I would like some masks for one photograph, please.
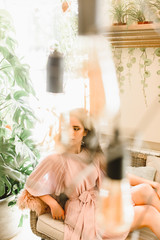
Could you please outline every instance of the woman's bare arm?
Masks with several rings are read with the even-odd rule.
[[[63,209],[55,199],[49,195],[42,195],[44,196],[39,196],[40,199],[44,202],[50,207],[52,216],[55,219],[59,219],[60,221],[60,219],[64,220],[64,211]]]

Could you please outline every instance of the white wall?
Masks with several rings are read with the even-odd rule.
[[[120,93],[121,99],[121,125],[126,136],[130,137],[132,132],[138,127],[142,130],[143,135],[142,136],[143,140],[148,142],[160,143],[160,96],[158,96],[160,93],[160,88],[157,87],[160,86],[160,75],[157,74],[157,71],[160,70],[160,62],[158,61],[160,57],[154,55],[155,49],[153,48],[147,48],[146,50],[147,56],[142,56],[142,51],[139,49],[135,49],[131,58],[136,57],[136,62],[131,65],[130,72],[131,75],[129,80],[128,76],[129,68],[126,66],[129,60],[128,48],[124,48],[122,51],[121,61],[118,57],[114,57],[116,66],[122,65],[124,67],[124,71],[121,72],[121,77],[123,76],[126,78],[122,81],[123,83],[122,87],[123,93]],[[143,64],[143,62],[146,58],[152,61],[151,65],[146,67],[146,70],[150,71],[150,77],[146,78],[146,82],[148,85],[145,89],[146,93],[146,97],[147,105],[146,105],[144,96],[143,94],[142,77],[140,73],[140,60]],[[119,62],[122,61],[122,63]]]

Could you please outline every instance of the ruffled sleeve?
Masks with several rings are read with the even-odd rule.
[[[53,154],[48,156],[43,160],[40,163],[31,174],[27,180],[26,183],[25,187],[30,194],[34,196],[40,196],[48,194],[54,194],[58,196],[59,195],[64,191],[64,181],[65,173],[64,175],[65,165],[65,159],[62,155],[58,154]]]

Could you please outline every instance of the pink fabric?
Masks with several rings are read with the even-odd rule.
[[[51,155],[44,159],[30,176],[26,183],[26,188],[31,194],[35,196],[39,196],[47,194],[54,194],[58,196],[61,193],[68,187],[72,186],[69,198],[65,206],[65,223],[64,240],[100,240],[104,239],[113,240],[121,240],[125,239],[128,234],[128,232],[121,236],[117,238],[112,236],[101,236],[100,230],[97,228],[95,218],[95,208],[96,198],[98,191],[99,186],[101,183],[101,172],[99,167],[99,163],[103,156],[101,153],[97,153],[94,158],[94,164],[90,167],[86,168],[88,166],[86,162],[90,155],[88,151],[84,150],[79,154],[55,154]],[[73,179],[77,179],[76,186],[73,187]],[[87,170],[87,174],[82,170]]]

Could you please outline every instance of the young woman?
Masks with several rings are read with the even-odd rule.
[[[117,240],[122,240],[126,238],[129,232],[126,232],[121,235],[109,235],[106,233],[102,235],[100,227],[97,226],[95,212],[96,201],[98,192],[101,185],[102,175],[102,166],[105,161],[103,153],[100,149],[92,123],[84,109],[75,109],[69,113],[69,121],[68,132],[61,126],[62,131],[57,138],[61,146],[65,146],[63,153],[54,153],[48,156],[42,161],[40,163],[28,178],[26,183],[25,190],[20,197],[18,201],[19,207],[22,209],[28,207],[40,214],[48,210],[50,211],[54,219],[64,220],[65,225],[64,236],[64,240],[96,240],[100,239]],[[136,177],[132,175],[129,175],[131,185],[135,185],[131,190],[135,213],[134,221],[131,227],[131,231],[140,227],[147,226],[160,238],[160,230],[159,226],[160,222],[160,215],[159,184]],[[65,193],[68,198],[65,205],[65,209],[63,209],[56,198],[62,194],[60,193]],[[158,189],[157,194],[154,189]],[[149,201],[151,196],[153,201]]]

